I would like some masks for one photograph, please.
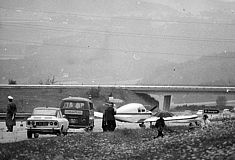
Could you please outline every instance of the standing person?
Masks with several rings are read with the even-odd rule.
[[[105,132],[109,129],[108,128],[106,117],[106,110],[103,112],[102,125],[103,132]]]
[[[7,132],[13,132],[13,126],[17,125],[16,124],[16,120],[15,117],[17,110],[16,105],[13,101],[13,97],[12,96],[8,96],[8,103],[7,107],[6,120]]]
[[[157,127],[158,133],[157,137],[154,138],[156,138],[161,137],[159,136],[164,137],[163,132],[162,134],[163,130],[164,126],[165,128],[165,122],[163,118],[164,117],[161,117],[156,121],[155,125],[156,129]]]
[[[114,103],[110,103],[108,108],[107,108],[105,112],[106,116],[107,126],[108,131],[114,131],[116,127],[116,121],[114,116],[116,113],[115,109],[114,108]]]
[[[202,129],[208,128],[210,124],[210,122],[208,118],[208,115],[204,114],[206,115],[203,115],[201,126],[202,126]]]

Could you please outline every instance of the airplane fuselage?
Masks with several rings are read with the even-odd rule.
[[[115,116],[116,120],[123,122],[134,123],[140,123],[144,121],[146,119],[151,117],[152,116],[152,112],[148,111],[150,112],[142,113],[117,113]]]

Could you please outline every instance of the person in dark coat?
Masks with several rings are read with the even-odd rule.
[[[107,127],[108,131],[114,131],[116,127],[116,123],[115,116],[113,116],[117,113],[116,112],[114,108],[114,104],[112,103],[110,103],[109,106],[105,111],[105,116],[107,123]]]
[[[12,96],[8,96],[8,102],[7,107],[6,120],[7,132],[13,132],[13,126],[15,126],[16,125],[16,121],[15,117],[17,110],[16,105],[13,101],[13,97]]]
[[[159,136],[164,137],[163,132],[163,130],[165,126],[165,122],[163,118],[164,117],[161,117],[156,121],[155,126],[157,128],[158,132],[158,134],[156,138],[161,137]]]
[[[106,117],[106,109],[103,113],[102,123],[102,127],[103,131],[104,132],[108,131],[108,127]]]

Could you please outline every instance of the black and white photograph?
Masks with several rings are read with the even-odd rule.
[[[0,160],[148,160],[235,160],[235,0],[0,0]]]

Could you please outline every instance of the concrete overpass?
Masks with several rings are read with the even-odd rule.
[[[226,93],[231,92],[235,92],[235,87],[225,86],[167,86],[147,85],[8,85],[0,84],[0,89],[3,88],[19,88],[17,89],[33,88],[35,89],[40,88],[92,88],[92,87],[96,88],[100,87],[113,88],[127,89],[138,93],[155,92],[171,93],[174,92],[222,92]]]
[[[106,88],[110,88],[125,89],[130,90],[136,93],[143,93],[148,94],[159,102],[159,108],[162,110],[169,110],[171,104],[172,94],[189,93],[208,93],[231,94],[235,94],[235,87],[223,86],[165,86],[145,85],[97,85],[93,84],[95,85],[0,85],[0,91],[4,88],[8,88],[8,89],[12,88],[17,89],[28,89],[26,88],[35,89],[41,89],[46,88],[44,89],[53,88],[99,88],[97,87]]]

